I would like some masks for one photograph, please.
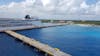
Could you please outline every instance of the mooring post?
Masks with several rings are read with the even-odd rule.
[[[45,52],[45,56],[48,56],[47,52],[46,54]]]
[[[47,53],[45,53],[45,56],[54,56]]]

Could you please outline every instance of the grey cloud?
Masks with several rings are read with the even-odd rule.
[[[86,0],[50,0],[50,2],[44,6],[43,3],[43,1],[39,0],[26,0],[18,3],[14,2],[13,2],[8,5],[1,5],[0,8],[0,17],[8,17],[12,18],[10,17],[17,18],[17,17],[21,18],[25,16],[23,15],[30,14],[33,16],[37,16],[41,18],[60,18],[69,19],[73,19],[73,17],[76,19],[85,18],[89,18],[87,19],[91,18],[95,18],[98,17],[95,15],[100,15],[100,1],[99,1],[95,4],[91,5],[87,5],[85,1]],[[88,17],[88,15],[91,15],[95,17]],[[77,15],[83,15],[85,16],[80,16],[80,17]]]

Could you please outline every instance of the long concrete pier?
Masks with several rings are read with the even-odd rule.
[[[47,25],[41,26],[32,25],[28,26],[24,26],[14,27],[16,26],[12,27],[0,27],[0,32],[6,31],[9,30],[22,30],[29,29],[38,28],[42,28],[53,27],[67,25],[65,24],[55,24],[51,25]]]
[[[25,43],[29,44],[31,46],[35,47],[40,50],[52,56],[71,56],[71,55],[63,52],[52,47],[46,44],[41,43],[37,41],[36,40],[25,36],[20,34],[13,31],[8,30],[10,31],[5,31],[6,33],[14,37],[15,38],[16,38],[24,42]]]

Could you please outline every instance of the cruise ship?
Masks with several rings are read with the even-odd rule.
[[[38,25],[38,27],[41,23],[41,21],[39,20],[34,20],[30,19],[28,20],[0,20],[0,27],[7,27],[20,26],[27,26],[34,25]]]
[[[14,20],[10,19],[1,19],[0,22],[0,31],[7,30],[14,30],[19,29],[30,28],[34,26],[41,26],[42,25],[41,20],[40,20],[37,18],[26,18],[24,19],[18,19],[16,20],[12,19]]]

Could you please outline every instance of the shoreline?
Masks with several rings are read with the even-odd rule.
[[[92,24],[74,24],[76,25],[88,27],[100,27],[100,25]]]

